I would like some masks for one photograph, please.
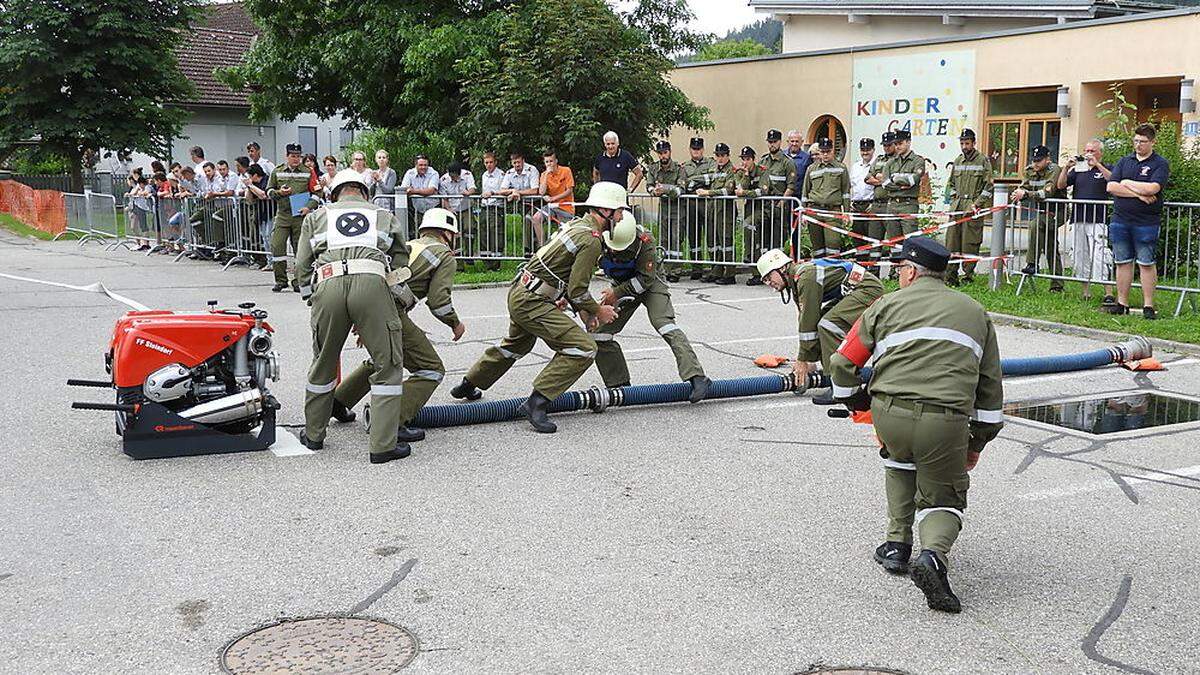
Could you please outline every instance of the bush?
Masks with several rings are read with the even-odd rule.
[[[1150,122],[1157,128],[1155,149],[1170,165],[1170,180],[1164,192],[1163,199],[1169,202],[1200,202],[1200,144],[1182,141],[1178,123],[1164,123],[1159,118],[1158,111],[1154,110],[1149,115]],[[1114,82],[1108,87],[1110,97],[1098,104],[1098,116],[1107,122],[1104,139],[1107,156],[1118,159],[1132,153],[1132,142],[1133,130],[1137,125],[1137,106],[1126,99],[1123,90],[1123,82]]]
[[[339,161],[346,167],[354,152],[359,151],[366,153],[368,166],[374,166],[374,153],[381,148],[389,153],[391,167],[402,177],[405,171],[413,166],[415,155],[424,154],[429,158],[430,165],[440,173],[445,173],[449,163],[455,160],[458,155],[452,141],[445,137],[435,134],[426,134],[404,130],[382,129],[371,129],[356,135],[354,142],[343,149]],[[481,164],[481,158],[473,158]]]

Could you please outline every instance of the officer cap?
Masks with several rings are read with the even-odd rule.
[[[655,149],[658,152],[663,152],[671,150],[671,146],[669,142],[665,140],[661,140],[656,144]]]
[[[976,134],[973,130],[968,128],[964,128],[960,134],[959,140],[976,140]]]
[[[1033,148],[1031,152],[1031,157],[1033,161],[1036,161],[1050,157],[1050,149],[1044,145],[1038,145]]]
[[[948,249],[940,243],[933,239],[925,236],[918,236],[907,239],[898,253],[892,256],[892,262],[913,262],[932,271],[939,272],[946,271],[951,255]]]
[[[742,148],[740,155],[741,158],[755,158],[756,154],[755,150],[750,146],[746,146]]]
[[[287,154],[302,154],[302,146],[296,142],[292,144],[287,144],[285,148]]]
[[[828,150],[833,149],[834,145],[833,141],[828,138],[822,138],[818,140],[818,145],[819,149],[824,150]]]
[[[861,138],[860,141],[860,150],[865,150],[874,149],[876,144],[874,140],[870,138]]]
[[[894,132],[895,139],[898,143],[900,141],[911,140],[911,133],[906,130],[901,129]]]
[[[692,149],[704,149],[704,139],[701,137],[691,137],[689,147]]]
[[[896,139],[895,132],[888,131],[883,133],[881,137],[881,142],[885,145],[895,144]]]
[[[722,142],[723,143],[717,143],[714,149],[714,154],[719,155],[730,155],[730,149],[727,144]]]
[[[782,137],[782,132],[777,129],[772,129],[767,132],[766,138],[767,142],[781,141]]]

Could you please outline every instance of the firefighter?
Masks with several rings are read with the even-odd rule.
[[[704,266],[698,262],[704,258],[704,247],[703,240],[710,223],[710,204],[708,199],[685,199],[685,215],[686,233],[688,240],[688,253],[692,262],[689,277],[693,281],[702,279],[705,275]],[[705,157],[704,150],[705,146],[703,137],[693,137],[689,143],[690,160],[683,164],[685,194],[699,195],[701,191],[710,191],[716,171],[716,165],[713,159]]]
[[[926,159],[911,150],[911,132],[904,130],[895,131],[895,154],[884,165],[881,186],[887,189],[888,203],[888,212],[899,216],[916,214],[919,210],[918,197],[921,183],[926,170]],[[886,221],[885,237],[890,238],[913,232],[917,229],[917,219],[900,217]]]
[[[818,142],[819,153],[815,162],[808,167],[803,182],[801,199],[804,205],[819,210],[846,213],[850,212],[850,181],[848,169],[834,157],[834,142],[828,138],[821,138]],[[810,221],[808,229],[812,249],[810,257],[817,258],[836,255],[841,252],[841,234]],[[815,220],[835,225],[846,225],[845,221],[829,216],[815,216]]]
[[[724,285],[734,284],[736,274],[734,236],[737,218],[737,205],[735,199],[727,198],[710,200],[707,238],[711,259],[715,263],[709,273],[703,277],[702,281]],[[710,188],[697,190],[697,195],[705,197],[733,197],[737,188],[739,168],[731,161],[729,145],[723,143],[717,143],[714,150],[714,172]]]
[[[963,525],[969,480],[967,472],[975,466],[985,445],[996,437],[1002,425],[1002,377],[996,333],[986,311],[975,300],[946,286],[943,281],[950,258],[949,250],[932,239],[918,236],[906,240],[898,255],[900,290],[881,298],[865,311],[830,361],[834,397],[854,410],[871,412],[876,433],[882,445],[889,523],[886,541],[875,550],[874,559],[890,573],[909,573],[932,609],[959,613],[961,606],[948,581],[947,557]],[[921,552],[910,565],[914,519],[919,531]],[[874,370],[868,386],[861,383],[861,370],[870,359]]]
[[[488,389],[520,359],[528,354],[539,337],[557,353],[534,380],[532,393],[519,409],[538,433],[555,433],[558,427],[548,419],[549,405],[584,374],[595,358],[596,344],[583,328],[559,309],[568,306],[578,313],[586,325],[611,323],[617,317],[617,309],[598,303],[589,293],[589,282],[595,271],[602,251],[601,237],[628,207],[626,189],[617,184],[601,181],[593,185],[584,206],[591,207],[585,215],[563,224],[553,238],[537,251],[531,260],[512,282],[508,296],[509,334],[496,345],[488,348],[451,393],[454,398],[476,400],[482,396],[480,389]]]
[[[850,261],[830,259],[816,259],[801,263],[794,262],[781,249],[774,249],[764,254],[757,263],[758,272],[769,286],[780,293],[785,305],[794,300],[798,314],[799,350],[792,367],[798,383],[804,382],[819,362],[824,372],[829,373],[831,356],[860,315],[884,293],[879,279],[860,265]],[[820,405],[831,405],[835,403],[830,391],[814,392],[813,403]]]
[[[403,389],[402,321],[395,305],[388,273],[404,266],[403,228],[390,212],[368,202],[369,191],[360,174],[350,168],[341,170],[331,184],[331,203],[308,215],[303,222],[297,256],[297,274],[307,280],[299,292],[310,301],[314,356],[306,384],[305,428],[300,441],[311,450],[321,449],[331,415],[342,348],[353,326],[373,363],[369,378],[373,418],[370,433],[370,463],[382,463],[409,456],[410,446],[397,440]]]
[[[744,146],[740,154],[742,165],[735,171],[733,194],[746,199],[743,207],[743,262],[750,263],[756,260],[763,252],[763,243],[759,230],[759,214],[764,207],[754,200],[759,194],[758,185],[766,170],[756,162],[756,151],[750,146]],[[747,286],[762,285],[762,279],[752,271],[750,278],[746,282]]]
[[[759,180],[757,197],[773,197],[774,199],[757,202],[753,215],[757,218],[757,231],[762,250],[782,248],[792,235],[793,211],[796,205],[788,198],[794,197],[797,184],[796,162],[781,151],[782,133],[777,129],[770,129],[767,134],[768,151],[761,164],[763,172]],[[755,284],[756,275],[746,285],[757,285],[761,283],[761,278]],[[798,249],[800,244],[797,240],[793,245]]]
[[[301,229],[304,218],[318,206],[319,190],[314,173],[302,164],[302,147],[298,144],[286,144],[286,162],[274,168],[270,176],[267,189],[268,198],[275,200],[276,212],[271,236],[270,247],[275,284],[271,291],[277,293],[287,289],[289,282],[287,274],[288,248],[289,242],[293,251],[298,251],[301,238]],[[308,192],[311,196],[303,208],[293,213],[291,197]],[[302,274],[298,266],[291,283],[293,290],[299,292],[299,280]]]
[[[959,136],[961,153],[954,161],[949,181],[950,189],[949,210],[973,213],[991,206],[994,179],[990,160],[976,149],[976,133],[970,129],[963,129]],[[969,221],[949,227],[947,231],[947,249],[954,253],[978,256],[982,241],[984,224],[982,218],[972,217]],[[976,262],[961,262],[963,282],[969,283],[973,281]],[[947,270],[946,283],[956,287],[959,283],[958,265],[953,265]]]
[[[431,313],[451,329],[453,341],[459,341],[467,329],[457,315],[451,296],[456,265],[454,243],[459,231],[457,217],[448,210],[436,206],[423,214],[418,238],[407,243],[407,266],[411,274],[406,283],[411,295],[395,298],[403,329],[404,367],[410,374],[404,383],[398,441],[411,442],[424,441],[425,431],[408,427],[444,378],[445,367],[427,335],[409,318],[409,313],[419,300],[424,299]],[[368,359],[346,376],[334,391],[334,419],[345,422],[354,420],[353,407],[369,392],[368,378],[374,366]]]
[[[647,189],[650,195],[660,197],[658,211],[660,239],[665,249],[665,258],[670,259],[682,258],[682,234],[683,205],[680,199],[685,181],[683,166],[672,159],[670,142],[661,139],[654,147],[660,161],[648,165],[646,173]],[[674,266],[665,270],[666,279],[673,283],[679,281],[678,270]]]
[[[598,328],[591,335],[597,346],[596,364],[606,386],[611,388],[627,386],[631,383],[629,371],[617,337],[640,306],[645,306],[650,323],[669,346],[675,358],[681,380],[692,384],[691,402],[695,404],[706,397],[712,381],[706,376],[691,345],[683,331],[676,323],[668,285],[661,279],[655,261],[656,246],[653,237],[641,228],[632,213],[626,213],[614,227],[603,234],[604,250],[599,263],[612,285],[602,292],[601,304],[620,308],[619,316],[612,322]]]
[[[1022,182],[1011,194],[1011,202],[1022,202],[1023,207],[1033,212],[1035,221],[1030,228],[1030,243],[1025,267],[1021,270],[1022,274],[1031,276],[1037,273],[1039,257],[1044,252],[1050,274],[1060,278],[1063,274],[1063,262],[1058,250],[1057,229],[1057,215],[1051,205],[1044,201],[1054,196],[1060,167],[1052,161],[1050,150],[1046,145],[1038,145],[1031,150],[1031,163],[1024,169]],[[1063,292],[1063,279],[1052,278],[1049,291],[1059,293]]]
[[[883,186],[883,167],[895,154],[895,133],[890,131],[881,134],[881,143],[885,152],[876,156],[871,165],[866,182],[873,186],[874,191],[871,209],[872,214],[887,214],[887,188]],[[872,238],[878,240],[884,239],[888,230],[888,219],[880,218],[872,218],[867,225],[867,235]],[[870,249],[868,256],[871,262],[877,263],[882,259],[883,247],[877,246]]]

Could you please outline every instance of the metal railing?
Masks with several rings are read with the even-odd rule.
[[[63,193],[64,207],[66,218],[66,229],[55,236],[55,240],[68,236],[77,236],[80,247],[92,240],[113,248],[123,246],[115,199],[110,195],[87,191],[83,194],[75,193]]]

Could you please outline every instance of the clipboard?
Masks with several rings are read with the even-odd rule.
[[[311,195],[307,192],[289,195],[289,199],[291,210],[291,215],[296,216],[301,215],[301,210],[307,206],[307,204],[311,198]]]

